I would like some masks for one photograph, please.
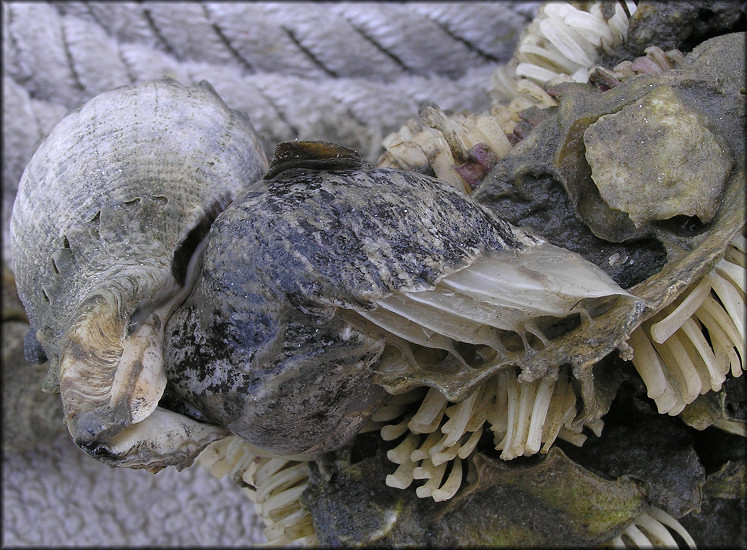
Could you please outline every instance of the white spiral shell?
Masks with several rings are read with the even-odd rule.
[[[99,95],[62,120],[39,147],[22,176],[11,220],[11,252],[19,293],[32,323],[26,346],[27,356],[50,359],[48,387],[60,387],[68,427],[77,444],[93,455],[112,463],[156,469],[172,462],[183,466],[183,457],[200,449],[219,431],[183,418],[196,426],[189,428],[172,425],[178,415],[156,407],[167,383],[162,368],[161,339],[166,318],[189,284],[188,262],[215,217],[247,182],[254,182],[268,167],[252,125],[244,115],[228,108],[206,82],[189,89],[172,80],[158,80],[134,87],[123,87]],[[140,434],[153,429],[153,423],[162,425],[157,438],[137,451]],[[186,433],[192,431],[192,442],[186,443]]]

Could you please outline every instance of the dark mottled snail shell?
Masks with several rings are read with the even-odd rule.
[[[229,109],[206,82],[190,89],[168,79],[106,92],[94,98],[60,122],[36,151],[21,179],[11,221],[12,257],[19,293],[31,321],[27,357],[42,349],[49,361],[49,386],[60,388],[67,425],[76,443],[92,455],[111,464],[157,469],[167,464],[185,465],[195,453],[224,431],[200,423],[157,406],[166,386],[162,363],[162,338],[166,319],[193,279],[189,261],[216,215],[228,205],[244,185],[260,177],[268,165],[252,126],[243,114]]]
[[[335,166],[328,146],[295,142],[284,146],[298,152],[293,163],[273,162],[274,180],[261,180],[248,188],[217,218],[209,233],[202,271],[189,298],[174,313],[167,324],[165,355],[167,376],[176,394],[201,412],[210,421],[227,428],[255,446],[279,454],[318,453],[339,447],[358,432],[385,395],[376,380],[383,370],[408,376],[408,369],[446,371],[456,364],[505,363],[530,352],[523,347],[544,336],[533,320],[551,317],[557,320],[594,307],[614,295],[634,300],[595,265],[513,227],[447,184],[420,174],[375,167],[349,158]],[[324,169],[303,155],[316,150],[324,152]]]

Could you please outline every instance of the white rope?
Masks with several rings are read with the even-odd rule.
[[[515,31],[523,26],[532,15],[527,6],[518,6],[508,3],[419,3],[415,4],[294,2],[288,3],[144,3],[76,2],[55,4],[54,8],[59,14],[73,15],[98,26],[117,41],[146,43],[183,61],[191,60],[223,65],[234,65],[250,72],[273,72],[307,77],[360,76],[372,80],[393,79],[405,74],[441,74],[459,78],[470,67],[492,64],[511,57],[517,36]]]
[[[299,138],[329,139],[350,145],[373,160],[381,138],[417,112],[419,102],[433,101],[446,108],[480,111],[489,104],[484,86],[492,66],[511,55],[519,30],[537,6],[487,3],[378,5],[295,3],[284,4],[250,3],[75,3],[3,3],[4,76],[27,92],[26,105],[35,100],[33,110],[36,120],[59,121],[66,109],[73,109],[105,90],[169,75],[188,85],[207,78],[230,106],[248,114],[269,149],[278,141]],[[50,126],[28,125],[24,115],[14,121],[16,110],[5,110],[12,127],[20,129],[23,139],[13,138],[15,131],[5,130],[13,145],[4,145],[4,153],[14,160],[5,170],[4,189],[14,192],[20,173],[18,168],[29,160],[34,142],[48,131]]]
[[[111,87],[159,76],[164,62],[173,70],[195,62],[232,69],[238,79],[249,74],[278,74],[325,81],[331,78],[361,78],[369,82],[391,82],[407,75],[438,76],[451,80],[466,79],[471,69],[492,67],[507,58],[515,43],[515,31],[527,20],[513,11],[510,4],[476,4],[435,6],[433,12],[439,19],[428,18],[427,5],[290,3],[286,4],[220,3],[69,4],[4,3],[5,72],[27,88],[33,97],[73,107]],[[479,35],[469,27],[469,21],[479,21],[487,35]],[[305,89],[307,94],[317,94],[313,87]],[[458,10],[461,18],[448,18]],[[493,20],[497,29],[485,25]]]

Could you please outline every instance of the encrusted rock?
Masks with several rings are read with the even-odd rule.
[[[653,43],[665,49],[674,48],[688,49],[711,36],[736,31],[744,28],[745,16],[745,3],[723,0],[707,2],[693,1],[660,2],[662,1],[641,0],[638,4],[635,12],[630,19],[630,25],[627,37],[627,48],[637,55],[642,55],[645,48]]]
[[[696,216],[705,224],[712,220],[720,204],[724,185],[734,163],[725,143],[708,129],[704,117],[684,104],[673,89],[667,86],[658,86],[647,95],[615,112],[601,117],[584,132],[586,158],[591,168],[591,176],[598,188],[602,199],[612,208],[626,212],[637,229],[654,220],[665,220],[679,215]]]

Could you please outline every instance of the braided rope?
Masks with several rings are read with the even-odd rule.
[[[5,73],[23,85],[35,99],[49,100],[73,108],[97,94],[114,87],[160,77],[165,71],[189,81],[192,72],[206,71],[204,65],[223,68],[235,80],[252,84],[251,75],[282,75],[323,82],[336,79],[363,79],[343,82],[344,87],[367,82],[394,82],[405,76],[425,77],[424,83],[444,85],[446,79],[459,87],[459,79],[465,80],[462,92],[476,81],[469,74],[476,68],[488,69],[509,56],[515,44],[515,32],[526,20],[508,5],[479,4],[460,6],[349,4],[203,4],[80,4],[4,3],[3,8]],[[305,87],[305,95],[320,95],[327,90]],[[397,91],[411,98],[416,96],[401,84]],[[426,7],[444,22],[427,17]],[[478,20],[482,34],[469,27]],[[256,87],[267,93],[260,79]],[[256,110],[268,108],[262,101]],[[286,86],[273,81],[281,90]],[[380,100],[379,115],[385,102]]]
[[[346,118],[360,136],[355,144],[369,146],[371,134],[378,134],[378,127],[392,128],[404,118],[415,114],[418,103],[425,100],[441,102],[447,108],[481,109],[489,104],[484,86],[475,86],[474,82],[486,82],[494,63],[462,65],[458,79],[434,72],[402,71],[387,81],[357,74],[376,67],[376,63],[363,64],[361,58],[343,59],[350,69],[344,72],[338,66],[335,77],[297,69],[291,64],[279,65],[274,72],[249,71],[237,61],[230,59],[221,64],[204,58],[209,54],[189,57],[182,54],[201,49],[195,46],[177,56],[145,43],[119,42],[96,23],[71,15],[62,15],[50,4],[29,4],[4,4],[5,73],[28,91],[32,98],[75,108],[95,95],[115,87],[170,76],[186,84],[207,78],[229,105],[248,114],[257,128],[270,142],[297,137],[327,138],[331,133],[345,137],[352,129],[334,130]],[[203,4],[184,4],[185,9],[201,8]],[[434,55],[428,61],[435,67],[441,63]],[[121,4],[107,4],[116,10]],[[244,8],[255,8],[250,4],[242,4]]]
[[[405,74],[439,74],[454,78],[462,77],[469,67],[493,64],[512,56],[517,31],[531,18],[531,6],[499,3],[440,4],[342,3],[188,3],[180,4],[151,2],[143,3],[76,2],[56,4],[54,9],[61,15],[73,15],[99,27],[118,41],[145,43],[182,61],[200,61],[221,65],[233,65],[249,73],[258,72],[290,74],[307,77],[364,77],[369,80],[390,80]]]

